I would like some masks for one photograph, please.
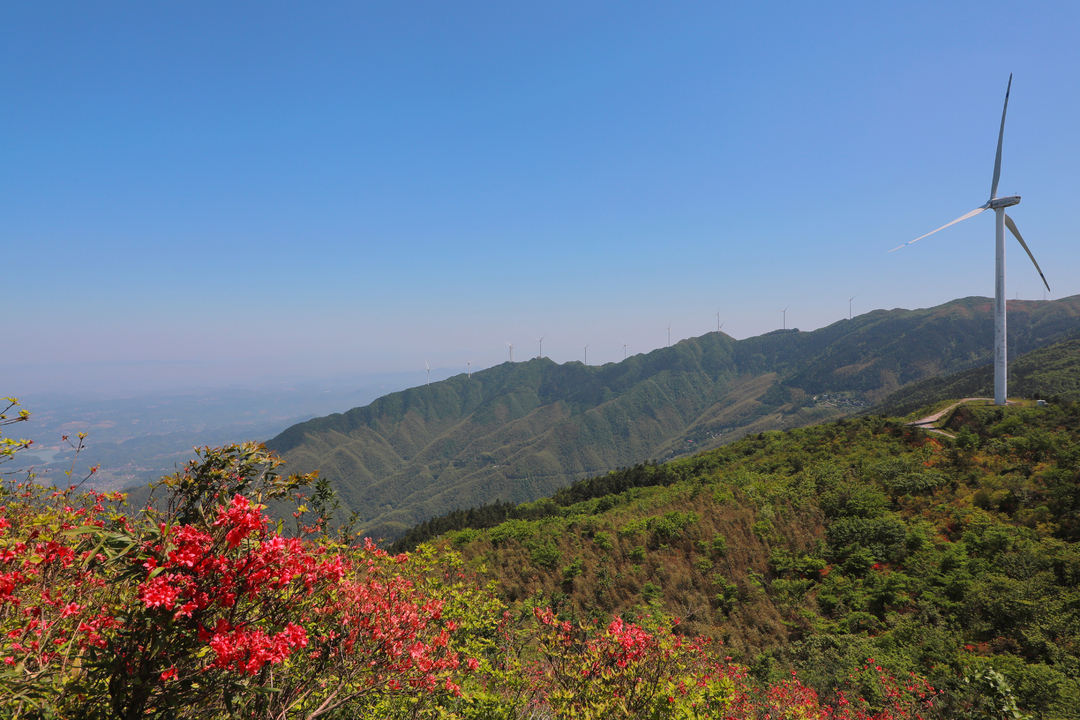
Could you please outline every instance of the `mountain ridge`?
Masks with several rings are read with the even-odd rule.
[[[266,443],[301,473],[318,469],[333,482],[343,503],[372,535],[393,538],[419,522],[452,509],[494,501],[522,502],[542,497],[575,480],[654,458],[673,458],[720,445],[752,432],[803,426],[839,417],[853,408],[872,404],[911,382],[977,366],[990,356],[993,330],[991,299],[963,298],[933,308],[914,310],[878,310],[813,331],[780,330],[739,341],[716,331],[619,362],[590,368],[577,361],[559,365],[544,357],[501,365],[381,397],[367,406],[294,425]],[[1010,345],[1018,355],[1080,326],[1080,295],[1051,302],[1011,302]]]

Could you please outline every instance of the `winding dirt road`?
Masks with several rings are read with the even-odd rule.
[[[937,428],[931,426],[944,416],[959,406],[972,401],[982,401],[993,402],[992,398],[965,398],[938,412],[916,421],[907,423],[908,426],[919,427],[929,432],[940,434],[950,438],[956,437],[952,434]]]
[[[975,401],[985,401],[992,402],[992,398],[965,398],[953,404],[934,414],[928,416],[919,420],[907,423],[910,426],[924,427],[926,429],[931,429],[925,427],[934,423],[953,410],[957,407],[965,403]]]

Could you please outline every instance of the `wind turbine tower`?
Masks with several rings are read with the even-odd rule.
[[[505,341],[509,348],[509,361],[513,363],[513,353],[514,345],[510,343],[507,341]]]
[[[852,302],[855,297],[857,297],[857,294],[848,299],[849,301],[849,320],[852,319]]]
[[[427,361],[425,361],[425,365],[427,369],[427,385],[430,385],[430,366]]]
[[[787,330],[786,329],[786,313],[787,307],[786,307],[782,310],[783,316],[783,329]]]
[[[539,353],[538,358],[542,358],[543,357],[542,352],[542,340],[547,336],[545,335],[538,339],[539,347]]]
[[[994,355],[995,377],[995,405],[1005,405],[1007,401],[1007,355],[1006,322],[1005,257],[1005,226],[1009,229],[1024,249],[1042,278],[1048,291],[1049,285],[1038,264],[1012,219],[1005,212],[1005,208],[1016,205],[1021,201],[1020,196],[997,197],[997,192],[1000,174],[1004,128],[1012,77],[1010,73],[1002,114],[990,198],[986,203],[951,222],[890,251],[894,251],[989,209],[995,210],[995,334]]]
[[[587,350],[588,346],[592,343],[590,343],[583,346],[584,354],[584,363],[587,367]]]

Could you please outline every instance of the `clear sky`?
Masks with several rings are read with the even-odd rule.
[[[985,213],[895,253],[885,252],[987,201],[998,129],[1008,74],[1014,73],[999,195],[1021,194],[1024,202],[1010,211],[1051,282],[1051,299],[1080,293],[1080,3],[952,2],[419,2],[141,2],[0,4],[0,251],[4,268],[0,395],[137,377],[151,384],[209,384],[292,375],[315,377],[434,368],[475,369],[505,361],[511,341],[517,361],[542,353],[559,362],[584,359],[599,365],[657,346],[717,329],[743,339],[782,327],[817,329],[854,314],[880,308],[918,308],[993,291],[993,214]],[[1039,277],[1010,237],[1008,296],[1042,301]]]

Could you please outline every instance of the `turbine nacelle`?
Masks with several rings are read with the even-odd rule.
[[[995,209],[1013,206],[1019,204],[1021,197],[1019,196],[1010,196],[1006,197],[996,198],[990,200],[985,207],[988,209]]]

